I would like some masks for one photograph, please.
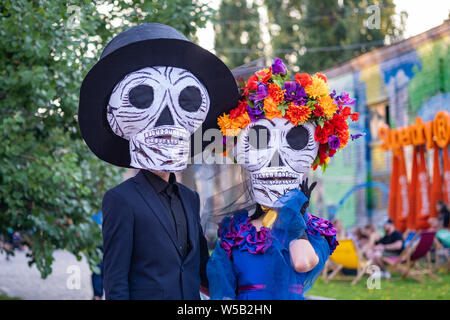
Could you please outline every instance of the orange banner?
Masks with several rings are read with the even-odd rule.
[[[443,182],[444,180],[443,187],[443,200],[448,206],[450,203],[450,166],[449,153],[449,149],[450,148],[447,147],[443,148],[443,178],[444,176]]]
[[[412,154],[412,164],[411,179],[409,184],[410,204],[410,209],[409,214],[407,218],[407,230],[416,230],[416,219],[417,205],[415,196],[416,196],[415,190],[417,189],[418,171],[417,155],[417,151],[418,147],[414,147]]]
[[[407,220],[410,211],[408,183],[405,160],[402,147],[398,152],[393,154],[393,165],[391,177],[391,181],[389,199],[389,217],[394,222],[396,229],[402,232],[406,230]]]
[[[435,145],[433,153],[433,178],[431,187],[430,200],[431,203],[430,208],[430,218],[438,218],[438,213],[436,207],[437,202],[442,200],[443,192],[442,180],[441,175],[441,171],[439,158],[440,149]]]
[[[418,183],[415,189],[416,211],[415,223],[417,229],[425,229],[429,228],[428,220],[430,217],[430,187],[428,171],[427,171],[425,159],[425,147],[421,145],[418,149],[418,169],[417,174],[418,174],[416,182]]]

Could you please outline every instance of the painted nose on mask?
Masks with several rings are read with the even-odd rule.
[[[155,127],[166,125],[174,125],[174,121],[171,113],[167,104],[161,113],[155,125]]]

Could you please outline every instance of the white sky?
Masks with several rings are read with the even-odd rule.
[[[439,25],[448,17],[450,10],[450,0],[394,0],[397,12],[405,11],[408,13],[408,17],[406,21],[405,39],[423,32]],[[212,24],[208,21],[206,28],[200,29],[198,30],[197,34],[201,46],[211,51],[214,51],[214,32]],[[214,1],[205,0],[201,1],[204,2],[209,3],[213,8],[218,9],[220,4],[220,0],[212,0]]]
[[[405,11],[409,14],[406,22],[405,39],[423,32],[439,25],[448,17],[450,10],[450,1],[446,0],[395,0],[396,12]]]

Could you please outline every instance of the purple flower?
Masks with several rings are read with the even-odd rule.
[[[335,98],[336,94],[336,90],[333,90],[330,94],[329,96],[333,99]]]
[[[257,103],[253,109],[251,106],[247,105],[246,109],[250,119],[253,122],[261,118],[264,118],[264,111],[259,106],[259,102],[258,105]]]
[[[346,105],[348,106],[352,106],[355,104],[355,100],[350,98],[349,94],[345,92],[342,92],[340,95],[334,98],[335,102],[339,105],[337,106],[342,106]]]
[[[273,63],[271,67],[272,69],[272,74],[277,74],[282,73],[286,74],[287,70],[287,69],[283,62],[280,58],[276,58]]]
[[[339,138],[335,135],[331,135],[328,140],[328,143],[331,149],[333,150],[337,150],[340,146],[340,142]]]
[[[352,133],[350,136],[352,140],[353,141],[361,137],[367,135],[364,133],[360,133],[353,135]]]
[[[306,102],[306,94],[304,89],[300,84],[295,81],[286,81],[283,86],[283,90],[287,90],[285,92],[285,100],[288,102],[293,102],[297,105],[304,105]]]
[[[250,100],[257,102],[264,100],[267,96],[268,94],[268,90],[267,85],[259,83],[258,86],[256,94],[250,95]]]

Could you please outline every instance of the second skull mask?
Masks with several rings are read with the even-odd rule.
[[[161,171],[180,171],[186,168],[190,147],[189,138],[205,119],[210,106],[210,99],[207,91],[203,84],[189,71],[174,67],[156,66],[144,68],[126,75],[114,88],[109,101],[107,111],[107,118],[110,126],[114,133],[130,142],[131,167]]]
[[[265,206],[272,207],[277,199],[289,191],[298,188],[304,175],[313,163],[318,151],[318,143],[314,139],[315,125],[310,123],[294,126],[287,119],[275,118],[271,120],[262,119],[252,123],[242,130],[238,138],[236,149],[236,157],[239,164],[249,172],[253,194],[256,202]]]

